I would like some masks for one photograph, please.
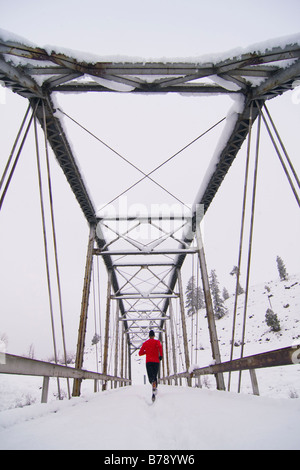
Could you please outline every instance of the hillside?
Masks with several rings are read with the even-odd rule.
[[[245,356],[285,347],[300,343],[300,275],[293,275],[286,281],[275,280],[265,283],[253,286],[249,290],[248,305],[246,319],[246,329],[244,351]],[[284,397],[296,396],[300,397],[300,367],[288,366],[269,369],[256,370],[261,395],[265,396]],[[227,314],[216,322],[219,340],[221,355],[223,361],[230,359],[230,349],[232,334],[232,320],[234,308],[234,295],[224,302],[227,309]],[[205,311],[200,317],[199,347],[204,348],[197,353],[197,362],[201,367],[209,364],[212,360],[205,316]],[[236,329],[234,340],[234,358],[240,358],[245,294],[241,294],[238,298]],[[271,308],[277,315],[282,329],[278,332],[274,332],[266,323],[265,316],[267,308]],[[246,370],[243,374],[243,391],[251,393],[252,389],[249,380],[249,375]],[[233,379],[232,390],[236,390]],[[237,378],[238,373],[232,376]]]

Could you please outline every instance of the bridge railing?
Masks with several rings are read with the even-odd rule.
[[[170,384],[174,380],[176,385],[182,382],[182,379],[190,380],[190,379],[210,374],[215,375],[219,373],[233,372],[246,370],[255,371],[255,369],[289,365],[296,364],[300,364],[300,345],[294,345],[289,347],[278,349],[229,361],[211,365],[201,368],[197,368],[192,370],[168,376],[161,378],[160,381],[164,383],[168,382]],[[253,387],[254,394],[258,394],[258,387]]]
[[[113,383],[123,385],[128,385],[132,382],[128,379],[85,370],[78,369],[58,364],[23,357],[0,352],[0,374],[24,375],[31,376],[38,376],[43,377],[43,383],[41,401],[43,403],[47,403],[50,377],[61,378],[85,380],[88,379],[96,381],[95,382],[94,392],[97,390],[96,383],[100,380],[104,382],[110,381]]]

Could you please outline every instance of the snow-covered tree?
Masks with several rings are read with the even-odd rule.
[[[287,280],[288,278],[288,274],[287,274],[285,265],[281,257],[277,256],[276,260],[277,264],[277,267],[279,274],[281,280]]]
[[[220,294],[219,284],[215,270],[212,270],[210,276],[210,286],[213,304],[214,312],[215,317],[218,319],[222,318],[226,313],[227,311],[226,307],[224,306],[224,302]]]
[[[223,299],[226,300],[229,298],[229,294],[227,289],[226,288],[225,286],[223,289]]]
[[[5,359],[1,353],[3,353],[5,354],[7,350],[8,340],[8,338],[6,334],[0,332],[0,364],[1,364],[5,363]]]
[[[6,333],[1,333],[0,331],[0,338],[1,344],[5,345],[7,348],[8,342],[8,337]]]
[[[237,266],[234,266],[231,272],[230,271],[230,275],[235,275],[237,278],[238,276],[239,271]],[[242,294],[244,293],[244,289],[241,286],[239,282],[238,283],[238,295]]]
[[[94,345],[98,344],[98,343],[100,340],[100,336],[96,333],[95,333],[92,339],[92,345]]]
[[[26,355],[25,353],[25,357],[32,359],[36,358],[35,357],[35,350],[34,345],[35,344],[31,343],[28,349],[28,351]]]
[[[281,328],[279,320],[276,314],[269,308],[268,308],[266,312],[265,319],[267,324],[271,329],[272,331],[277,332],[281,330]]]
[[[189,316],[195,314],[200,309],[205,307],[204,296],[203,292],[201,288],[196,286],[196,284],[194,276],[192,276],[189,280],[187,285],[186,292],[186,300],[185,307],[187,308],[187,312]]]

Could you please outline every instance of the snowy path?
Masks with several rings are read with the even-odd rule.
[[[158,400],[152,405],[148,386],[134,386],[123,389],[118,389],[61,402],[53,402],[46,405],[39,404],[0,412],[0,449],[87,449],[132,450],[145,449],[150,450],[173,449],[177,450],[216,449],[300,449],[300,400],[276,399],[205,390],[160,386]]]

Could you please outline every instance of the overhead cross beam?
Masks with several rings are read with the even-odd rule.
[[[109,60],[105,58],[91,61],[83,60],[84,54],[77,58],[42,48],[29,46],[12,41],[4,41],[0,39],[0,53],[3,57],[0,69],[4,72],[2,79],[10,77],[14,84],[7,82],[7,86],[16,87],[18,82],[23,86],[25,91],[37,96],[46,91],[68,91],[72,92],[81,91],[128,91],[140,93],[164,93],[168,92],[185,93],[243,93],[247,95],[253,86],[253,78],[271,80],[282,68],[282,62],[300,60],[299,45],[297,41],[282,47],[276,47],[259,51],[248,52],[229,58],[208,61],[187,59],[180,61],[156,61],[148,62],[144,60],[140,62],[133,61],[129,58],[125,58],[120,62]],[[18,67],[10,65],[12,71],[8,71],[7,61],[18,57]],[[37,85],[36,80],[43,82],[41,86]],[[202,79],[211,78],[207,83]],[[20,77],[16,71],[20,69]],[[118,89],[118,85],[125,87]],[[74,56],[79,55],[74,52]]]

